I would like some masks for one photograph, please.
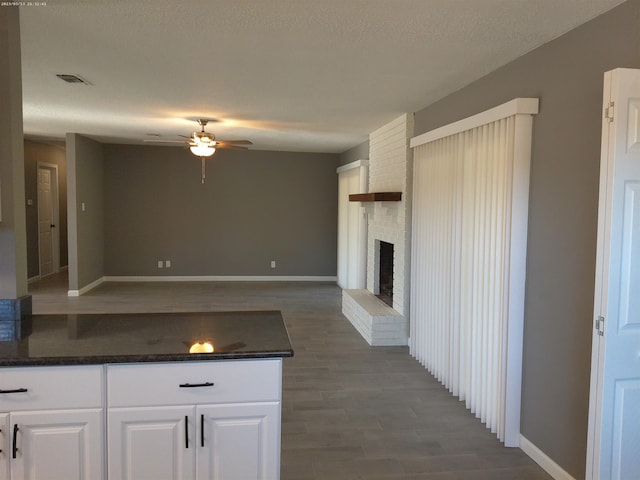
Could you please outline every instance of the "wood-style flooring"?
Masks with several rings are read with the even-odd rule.
[[[341,291],[335,284],[299,282],[105,283],[79,298],[67,297],[66,274],[58,274],[30,284],[34,313],[51,313],[217,311],[275,309],[282,310],[296,356],[284,360],[282,428],[282,480],[546,480],[551,478],[518,448],[504,448],[492,433],[410,356],[406,347],[369,347],[341,313]]]

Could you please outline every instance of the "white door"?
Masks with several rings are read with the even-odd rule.
[[[368,186],[368,161],[359,161],[339,168],[338,191],[338,285],[344,289],[360,289],[365,288],[366,276],[366,230],[367,226],[365,214],[361,202],[349,202],[349,194],[366,193]]]
[[[156,407],[108,409],[108,433],[108,474],[110,480],[169,480],[194,479],[195,455],[197,447],[193,420],[194,406],[176,406],[174,407]]]
[[[9,433],[10,429],[9,424],[9,414],[0,414],[0,480],[8,480],[10,471],[10,450]]]
[[[196,417],[198,428],[197,480],[278,480],[280,476],[280,402],[262,403],[232,404],[197,406]]]
[[[10,414],[10,448],[3,450],[2,455],[6,454],[10,457],[11,479],[30,480],[103,480],[103,425],[101,409],[87,409],[85,410],[22,412]]]
[[[587,464],[587,478],[595,480],[640,480],[640,353],[640,70],[617,69],[605,74],[604,102],[605,116],[603,124],[597,245],[593,344]]]
[[[48,166],[38,165],[38,230],[39,246],[40,268],[40,276],[43,277],[55,272],[58,267],[57,250],[58,240],[57,221],[57,170],[55,166]]]

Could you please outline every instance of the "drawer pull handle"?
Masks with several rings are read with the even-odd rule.
[[[17,443],[17,434],[19,430],[18,425],[14,423],[13,434],[13,441],[12,458],[15,459],[17,458],[17,450],[18,452]]]
[[[192,388],[209,387],[214,386],[214,382],[204,382],[206,383],[193,384],[187,383],[179,384],[180,388]]]
[[[185,448],[188,449],[189,447],[189,441],[188,420],[188,416],[185,416]]]
[[[0,389],[0,394],[21,393],[25,393],[29,391],[28,390],[27,388],[17,388],[19,389],[4,390]]]
[[[201,447],[203,447],[205,446],[204,439],[204,427],[205,425],[204,420],[204,416],[205,415],[201,414],[201,423],[200,427],[201,437]]]

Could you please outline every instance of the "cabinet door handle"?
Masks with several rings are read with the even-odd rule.
[[[0,394],[20,393],[24,393],[28,392],[28,389],[26,388],[17,388],[19,389],[14,389],[6,390],[0,389]]]
[[[18,425],[14,423],[13,432],[13,443],[12,454],[12,458],[15,459],[17,458],[17,450],[18,452],[17,443],[17,434],[19,430]]]
[[[214,386],[214,382],[204,382],[206,383],[192,384],[188,383],[184,383],[179,385],[180,388],[194,388],[207,387]]]
[[[188,416],[185,416],[185,448],[188,449],[189,447],[189,440],[188,421]]]
[[[200,430],[201,436],[201,447],[204,447],[204,416],[205,415],[201,414]]]

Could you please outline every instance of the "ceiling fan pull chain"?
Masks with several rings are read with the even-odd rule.
[[[201,157],[202,173],[202,184],[206,183],[205,182],[205,175],[206,163],[206,159],[205,157]]]

